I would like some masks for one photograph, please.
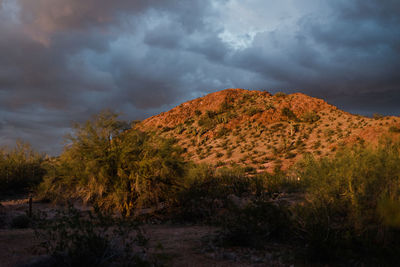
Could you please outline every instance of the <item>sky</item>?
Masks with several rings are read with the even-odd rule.
[[[106,107],[122,114],[124,120],[143,119],[169,109],[185,101],[227,88],[240,88],[290,93],[299,92],[323,99],[349,112],[366,115],[376,113],[400,116],[400,0],[215,0],[44,0],[0,0],[0,146],[14,144],[17,138],[28,141],[37,149],[55,155],[61,152],[63,136],[71,131],[71,122],[83,122]]]

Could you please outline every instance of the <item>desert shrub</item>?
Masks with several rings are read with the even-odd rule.
[[[378,120],[384,118],[384,115],[378,113],[374,113],[373,116],[374,119]]]
[[[190,118],[186,120],[185,120],[184,124],[189,126],[193,124],[194,123],[194,119]]]
[[[389,129],[389,132],[398,133],[400,133],[400,127],[395,126],[391,126]]]
[[[260,178],[253,178],[247,177],[242,169],[238,168],[234,169],[222,168],[217,170],[204,164],[193,165],[188,169],[184,185],[178,194],[178,200],[175,204],[175,208],[172,212],[175,217],[180,220],[196,222],[201,221],[215,223],[219,220],[218,213],[222,208],[226,208],[229,202],[229,196],[233,195],[237,197],[241,197],[247,195],[260,195],[263,190],[263,184]]]
[[[174,129],[173,127],[166,127],[162,128],[161,132],[164,133],[164,132],[168,132]]]
[[[219,110],[221,111],[219,112],[225,112],[231,110],[233,108],[232,99],[225,99],[222,103]]]
[[[332,137],[335,133],[336,132],[332,129],[325,129],[324,132],[325,137]]]
[[[231,157],[233,153],[233,149],[231,148],[227,150],[226,157],[229,158]]]
[[[219,138],[224,136],[228,134],[230,131],[228,128],[224,127],[223,127],[219,129],[217,133],[217,137]]]
[[[98,115],[83,125],[76,125],[73,134],[69,136],[63,153],[55,162],[48,167],[48,173],[37,191],[41,197],[53,200],[67,200],[71,198],[76,198],[102,207],[106,209],[110,208],[121,211],[124,215],[129,215],[137,208],[153,206],[161,202],[168,201],[173,198],[184,172],[184,163],[180,155],[182,151],[175,144],[174,140],[160,138],[152,134],[142,132],[137,130],[123,131],[123,123],[117,120],[117,115],[107,111]]]
[[[265,108],[265,110],[274,109],[276,108],[274,106],[273,103],[266,103]]]
[[[282,192],[286,192],[291,193],[301,191],[301,184],[296,175],[292,173],[287,173],[282,171],[279,166],[271,173],[264,173],[259,175],[264,182],[265,191],[270,194]]]
[[[244,172],[248,173],[252,173],[256,171],[256,169],[252,166],[245,166],[243,170],[244,170]]]
[[[205,114],[205,116],[207,116],[209,118],[214,118],[217,114],[217,112],[215,111],[207,110]]]
[[[25,143],[21,141],[18,141],[13,149],[0,148],[0,192],[23,192],[33,188],[35,186],[40,183],[46,170],[43,167],[43,163],[45,159],[45,156],[33,150],[29,143]]]
[[[283,98],[287,96],[287,94],[283,92],[277,92],[277,94],[276,92],[274,96],[278,97],[282,97]]]
[[[37,239],[41,241],[41,245],[52,258],[46,266],[154,266],[155,260],[149,257],[146,246],[147,240],[139,226],[136,222],[116,218],[107,213],[101,212],[99,208],[95,208],[93,212],[83,213],[69,205],[66,210],[57,210],[55,217],[51,219],[47,219],[45,214],[40,214],[35,231]]]
[[[285,107],[283,108],[282,108],[281,112],[283,116],[285,116],[290,120],[297,120],[297,117],[296,116],[290,108],[286,107]]]
[[[257,107],[250,107],[246,112],[247,115],[252,116],[258,113],[262,112],[262,109]]]
[[[305,113],[301,116],[301,120],[304,122],[312,123],[317,122],[320,118],[320,117],[316,112],[312,111],[311,112],[307,112]]]
[[[186,129],[184,125],[183,124],[179,124],[176,126],[176,130],[178,134],[182,134]]]
[[[287,152],[285,156],[286,160],[287,159],[295,158],[297,154],[293,152]]]
[[[321,145],[321,141],[319,140],[315,142],[312,147],[314,149],[318,149]]]
[[[220,123],[220,122],[217,117],[217,112],[213,111],[207,110],[205,114],[200,117],[198,122],[199,126],[207,130],[214,128],[216,125]]]
[[[309,256],[319,259],[327,260],[350,257],[357,257],[357,255],[374,256],[380,259],[393,259],[400,251],[400,219],[400,209],[394,208],[400,200],[400,161],[399,144],[387,142],[375,149],[359,145],[352,148],[347,148],[337,152],[334,158],[315,159],[311,155],[307,155],[303,162],[298,166],[297,173],[306,191],[305,201],[298,209],[296,216],[298,223],[298,234],[307,245]]]

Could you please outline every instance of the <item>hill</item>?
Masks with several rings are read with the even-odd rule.
[[[217,167],[225,165],[229,166],[239,165],[253,168],[258,171],[271,171],[277,167],[285,169],[301,158],[304,153],[311,153],[319,157],[332,155],[339,147],[359,143],[369,143],[376,144],[384,136],[397,139],[400,135],[400,118],[391,116],[386,117],[380,116],[373,118],[350,114],[335,107],[320,99],[314,98],[301,93],[288,94],[280,93],[273,95],[267,92],[239,89],[226,89],[184,103],[168,111],[144,120],[135,126],[141,130],[153,131],[162,136],[176,138],[179,144],[184,150],[184,155],[189,161],[209,163]]]

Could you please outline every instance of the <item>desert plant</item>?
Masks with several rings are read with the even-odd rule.
[[[202,164],[200,165],[193,165],[188,169],[184,185],[178,194],[178,200],[175,205],[174,216],[180,220],[189,221],[199,221],[216,223],[219,219],[217,211],[228,207],[229,200],[228,196],[233,195],[237,197],[241,197],[245,195],[259,195],[263,190],[263,184],[261,178],[251,178],[246,176],[244,170],[239,168],[233,169],[223,168],[216,170],[207,165]]]
[[[41,245],[47,252],[52,257],[48,264],[52,266],[108,266],[112,265],[125,266],[153,266],[154,259],[150,259],[150,255],[146,255],[147,248],[145,247],[147,240],[138,224],[133,221],[128,221],[116,218],[111,214],[101,212],[99,208],[95,208],[93,212],[82,213],[70,204],[66,210],[59,210],[53,219],[47,219],[46,214],[40,214],[37,218],[37,224],[35,232],[37,238],[41,241]]]
[[[31,147],[29,143],[25,143],[21,141],[17,141],[14,149],[0,148],[0,192],[3,193],[12,191],[15,192],[25,192],[33,188],[42,181],[45,171],[44,165],[45,161],[45,156],[37,152]]]
[[[327,260],[342,258],[363,254],[380,258],[385,256],[389,260],[394,259],[400,250],[398,224],[394,218],[400,215],[398,209],[392,209],[393,204],[400,200],[400,155],[399,151],[400,145],[387,141],[375,149],[360,145],[350,148],[346,148],[339,151],[334,158],[315,159],[311,155],[307,155],[304,161],[300,163],[296,173],[306,191],[306,201],[300,206],[297,214],[298,226],[298,235],[306,242],[312,257]]]
[[[285,116],[290,120],[297,120],[297,117],[296,116],[290,108],[286,107],[285,107],[283,108],[282,108],[281,112],[283,116]]]
[[[175,145],[175,141],[171,139],[163,139],[151,134],[142,132],[137,130],[123,131],[124,123],[119,121],[116,114],[106,111],[97,116],[83,125],[76,125],[74,133],[67,138],[67,144],[63,153],[54,163],[48,166],[48,172],[38,191],[40,197],[55,200],[67,200],[71,198],[78,198],[90,203],[98,205],[104,208],[110,208],[119,210],[124,214],[129,215],[137,208],[152,206],[164,201],[169,201],[173,196],[183,172],[184,163],[180,156],[182,150]]]
[[[283,98],[287,96],[287,94],[283,92],[277,92],[277,94],[276,92],[274,96],[277,97],[282,97]]]
[[[398,133],[400,133],[400,127],[395,126],[391,126],[390,128],[389,126],[389,132]]]
[[[257,107],[253,107],[249,108],[246,112],[247,115],[252,116],[258,113],[262,112],[262,109],[261,109]]]
[[[307,112],[302,115],[301,118],[302,121],[310,123],[313,123],[319,120],[320,118],[320,117],[316,112],[312,111],[311,112]]]

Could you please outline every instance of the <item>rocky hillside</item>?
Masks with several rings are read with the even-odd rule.
[[[239,89],[226,89],[182,104],[169,111],[149,118],[136,125],[140,129],[153,131],[162,136],[176,138],[181,147],[184,148],[186,159],[198,162],[204,162],[217,166],[232,165],[240,165],[252,168],[258,171],[271,171],[276,167],[286,168],[301,158],[304,153],[308,152],[318,156],[328,156],[335,152],[339,147],[356,143],[376,143],[385,136],[396,139],[400,138],[400,118],[376,116],[371,118],[350,114],[338,109],[322,100],[299,93],[290,94],[278,93],[272,96],[269,92],[254,91]]]

